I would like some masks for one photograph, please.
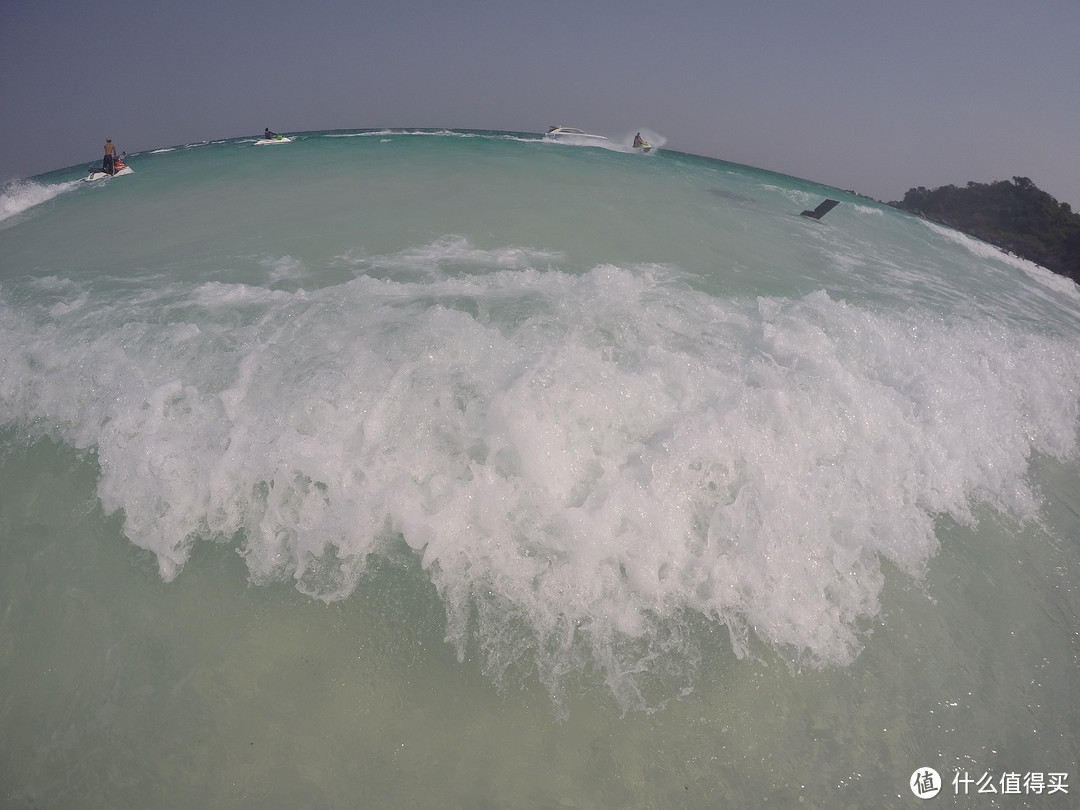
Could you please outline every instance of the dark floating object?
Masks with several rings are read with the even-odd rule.
[[[801,216],[810,217],[816,219],[821,219],[827,213],[840,203],[839,201],[831,199],[826,199],[813,210],[805,210],[801,212]]]

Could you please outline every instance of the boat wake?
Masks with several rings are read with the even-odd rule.
[[[0,223],[7,222],[28,210],[78,186],[77,181],[72,181],[54,184],[48,184],[27,180],[14,180],[5,185],[0,192]]]

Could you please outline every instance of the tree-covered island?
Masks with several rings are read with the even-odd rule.
[[[1067,276],[1080,284],[1080,214],[1073,213],[1068,203],[1059,203],[1052,196],[1036,187],[1028,177],[1015,177],[1010,181],[999,181],[987,184],[969,182],[965,188],[949,185],[930,190],[924,187],[910,189],[901,201],[888,204],[956,229],[1041,265],[1054,272]]]

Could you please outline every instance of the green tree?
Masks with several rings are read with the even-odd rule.
[[[889,203],[896,207],[955,228],[1080,282],[1080,215],[1073,213],[1068,204],[1059,202],[1036,186],[1029,177],[1014,176],[1011,181],[999,181],[987,184],[969,182],[965,188],[949,185],[930,190],[922,186],[910,189],[902,201]]]

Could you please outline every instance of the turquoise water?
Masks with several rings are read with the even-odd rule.
[[[684,154],[553,144],[523,133],[392,131],[303,133],[293,143],[263,147],[246,138],[131,155],[132,175],[84,184],[82,166],[8,185],[0,203],[0,790],[7,807],[867,807],[918,803],[907,783],[925,765],[945,775],[945,799],[961,806],[1068,806],[1075,795],[955,796],[953,774],[1078,773],[1080,668],[1080,469],[1080,294],[1073,283],[962,235],[851,194],[765,171]],[[819,222],[798,215],[828,196],[841,204]]]

